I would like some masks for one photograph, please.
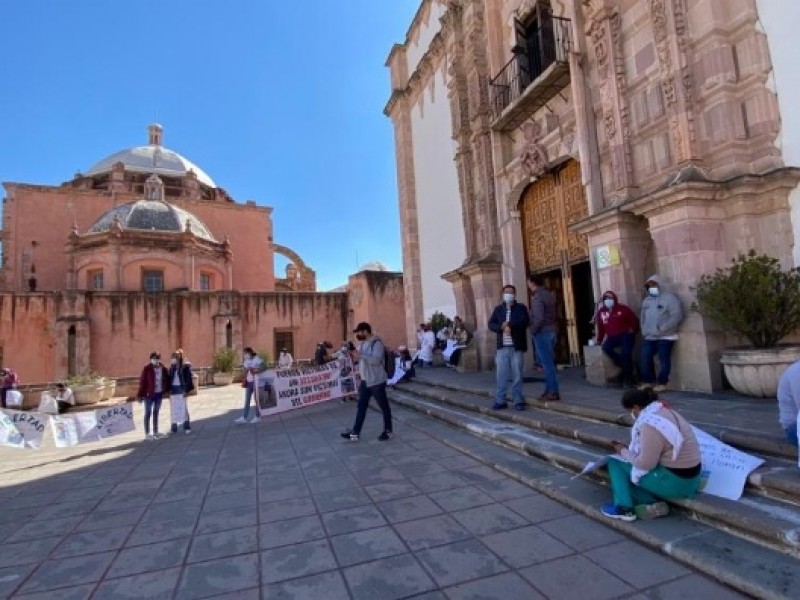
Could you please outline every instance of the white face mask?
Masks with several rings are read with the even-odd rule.
[[[170,362],[171,362],[172,365],[176,365],[178,361],[177,360],[176,358],[171,358]]]
[[[659,296],[660,292],[659,288],[655,286],[650,286],[652,287],[648,287],[648,292],[650,296],[655,297]]]
[[[252,357],[252,355],[248,353],[245,353],[244,355],[244,359],[246,360],[250,360]]]
[[[611,298],[607,298],[603,300],[603,303],[607,309],[611,309],[615,306],[615,301]]]
[[[513,303],[515,300],[515,295],[510,293],[504,293],[503,295],[503,299],[504,303],[509,304]]]
[[[158,359],[152,359],[151,358],[150,363],[154,366],[158,365],[159,362]]]

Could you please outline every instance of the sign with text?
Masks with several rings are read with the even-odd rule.
[[[36,449],[40,447],[47,423],[48,415],[36,412],[20,411],[8,409],[0,409],[0,445],[15,448],[29,448]]]
[[[261,416],[274,414],[350,395],[356,393],[356,377],[351,359],[338,359],[319,366],[309,366],[267,371],[260,376],[260,385],[258,401]]]
[[[765,461],[740,451],[724,443],[698,428],[693,427],[696,436],[700,446],[702,466],[702,476],[701,491],[705,493],[734,500],[738,500],[742,495],[744,486],[750,473]]]
[[[69,413],[50,417],[50,422],[53,432],[55,446],[63,448],[96,441],[135,430],[133,403],[126,403],[94,410],[90,412]]]

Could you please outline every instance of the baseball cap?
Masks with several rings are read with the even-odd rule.
[[[353,331],[353,333],[357,333],[361,331],[366,331],[370,333],[372,332],[371,325],[367,322],[360,322]]]

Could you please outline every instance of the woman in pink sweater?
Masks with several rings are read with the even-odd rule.
[[[663,499],[690,498],[697,493],[701,479],[701,461],[700,448],[691,425],[678,413],[661,402],[651,388],[627,391],[622,398],[622,405],[630,411],[635,420],[631,433],[630,447],[614,440],[612,444],[618,456],[610,458],[607,465],[614,503],[602,505],[601,511],[608,517],[632,522],[638,518],[652,518],[667,514],[669,509]]]

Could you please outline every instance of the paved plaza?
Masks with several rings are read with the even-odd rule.
[[[53,448],[50,435],[41,451],[0,449],[0,523],[0,598],[84,599],[166,598],[284,598],[389,600],[394,598],[473,599],[738,598],[736,593],[489,468],[446,445],[447,426],[395,406],[395,439],[377,442],[381,427],[380,414],[370,411],[359,443],[345,442],[338,434],[352,423],[356,405],[335,401],[273,417],[258,424],[236,425],[243,389],[230,386],[203,390],[190,402],[195,433],[144,442],[142,430],[68,450]]]

